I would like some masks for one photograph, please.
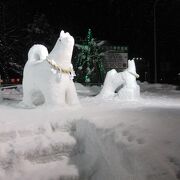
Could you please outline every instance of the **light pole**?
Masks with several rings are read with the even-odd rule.
[[[153,7],[154,17],[154,83],[157,83],[157,40],[156,25],[157,27],[156,22],[156,6],[159,1],[160,0],[155,0]]]

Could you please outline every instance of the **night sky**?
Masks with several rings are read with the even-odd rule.
[[[39,0],[35,1],[29,0],[17,0],[15,1],[11,0],[1,1],[6,7],[5,13],[9,20],[10,21],[16,21],[17,30],[21,35],[21,31],[27,28],[28,24],[31,24],[35,15],[40,14],[44,14],[49,26],[53,31],[56,38],[62,29],[71,33],[75,38],[75,42],[77,37],[85,38],[89,28],[91,28],[93,33],[93,37],[99,40],[106,40],[115,45],[127,45],[129,48],[129,58],[138,57],[142,57],[144,61],[150,65],[150,69],[153,75],[154,51],[154,18],[153,13],[155,0],[64,0],[66,1],[56,0],[49,1]],[[179,56],[180,42],[180,0],[158,0],[156,6],[156,22],[157,44],[157,65],[159,70],[168,65],[168,73],[173,73],[177,74],[180,70]],[[43,44],[43,37],[38,39]],[[28,49],[24,49],[24,53],[27,53]],[[29,48],[28,46],[24,46],[24,48]],[[159,78],[161,76],[159,72]],[[46,42],[44,42],[45,46]]]

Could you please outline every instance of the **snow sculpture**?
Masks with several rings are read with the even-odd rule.
[[[119,98],[123,99],[132,100],[138,98],[140,95],[140,88],[136,81],[136,77],[137,78],[140,76],[136,73],[136,69],[134,60],[128,60],[128,68],[122,72],[119,72],[119,73],[114,69],[108,71],[105,79],[103,87],[99,95],[98,96],[102,98],[112,98],[116,95],[115,91],[119,89],[119,90],[117,93]]]
[[[72,105],[79,104],[79,102],[73,80],[74,75],[75,76],[73,68],[71,61],[74,44],[74,39],[67,31],[66,33],[62,30],[58,39],[52,51],[48,56],[48,51],[46,47],[38,44],[31,47],[28,53],[28,60],[24,67],[23,78],[23,99],[22,104],[28,107],[30,107],[44,103],[48,105],[66,105],[64,104]]]

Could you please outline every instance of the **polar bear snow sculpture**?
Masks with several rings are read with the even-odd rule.
[[[23,99],[22,104],[28,107],[32,107],[35,105],[42,104],[43,102],[48,105],[63,105],[67,104],[72,105],[79,104],[79,102],[73,80],[74,73],[73,68],[71,61],[74,44],[74,39],[67,31],[66,33],[62,30],[58,39],[52,51],[48,55],[48,51],[46,47],[42,45],[35,45],[31,47],[28,53],[28,60],[24,67],[23,78]]]
[[[137,78],[140,76],[136,73],[136,69],[134,60],[128,60],[128,68],[122,72],[119,72],[119,73],[114,69],[108,71],[105,79],[103,87],[98,97],[105,98],[112,98],[116,95],[115,91],[120,88],[120,89],[118,92],[118,94],[119,98],[128,100],[132,100],[138,98],[140,95],[140,88],[136,81],[136,77]]]

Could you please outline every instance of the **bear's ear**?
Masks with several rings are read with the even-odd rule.
[[[65,33],[64,34],[64,30],[61,30],[60,35],[60,37],[63,37]]]
[[[131,61],[132,65],[133,64],[135,63],[133,58]]]
[[[69,32],[64,33],[68,36],[70,35]]]
[[[130,60],[129,58],[128,63],[128,67],[131,67],[134,60]]]

